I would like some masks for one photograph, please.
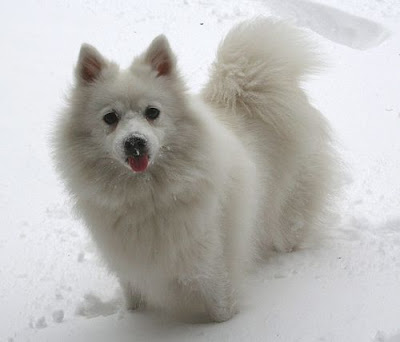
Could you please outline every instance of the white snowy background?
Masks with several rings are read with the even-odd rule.
[[[0,341],[269,341],[400,342],[400,0],[329,0],[314,2],[295,0],[229,0],[104,1],[96,0],[74,1],[0,1],[0,59],[2,68],[0,76],[0,157]],[[218,42],[234,23],[258,15],[272,15],[288,19],[307,29],[318,42],[329,64],[327,70],[305,84],[313,102],[329,119],[340,142],[341,155],[347,164],[345,191],[340,207],[341,220],[338,227],[330,232],[331,237],[322,247],[274,257],[253,276],[240,313],[230,321],[222,324],[194,324],[175,322],[164,316],[150,312],[127,313],[120,309],[121,297],[116,281],[104,268],[81,222],[74,218],[68,198],[52,167],[49,139],[56,114],[65,103],[65,95],[72,81],[72,69],[82,42],[92,43],[106,56],[128,67],[133,56],[142,51],[156,34],[165,33],[179,58],[179,64],[191,89],[197,92],[206,79],[208,67],[213,58]]]

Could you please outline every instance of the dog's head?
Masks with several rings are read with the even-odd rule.
[[[178,135],[177,124],[185,114],[185,91],[184,86],[176,70],[176,59],[169,46],[167,39],[163,36],[158,36],[154,40],[146,51],[134,60],[130,68],[125,70],[120,70],[116,64],[107,60],[93,47],[86,44],[82,45],[77,66],[75,71],[76,83],[72,98],[74,127],[86,132],[83,136],[86,141],[80,143],[90,145],[92,157],[99,159],[108,159],[112,163],[124,166],[134,173],[140,173],[146,171],[158,162],[164,151],[170,149],[171,140]]]

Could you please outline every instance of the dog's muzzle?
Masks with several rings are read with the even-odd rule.
[[[124,143],[124,150],[127,157],[137,157],[139,156],[148,154],[148,152],[147,141],[142,137],[136,136],[132,136],[127,139]]]
[[[140,136],[135,135],[126,139],[124,143],[124,151],[127,158],[126,161],[134,172],[142,172],[146,170],[148,166],[149,162],[149,151],[148,144],[146,139]]]

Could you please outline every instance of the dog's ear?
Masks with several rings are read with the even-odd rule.
[[[149,64],[153,70],[157,71],[157,76],[166,76],[170,75],[175,71],[176,63],[176,58],[171,49],[167,39],[164,35],[158,35],[152,42],[144,54],[144,59],[145,63]]]
[[[79,55],[78,62],[75,73],[78,81],[84,84],[89,84],[93,82],[99,78],[103,69],[107,66],[107,62],[99,52],[92,46],[88,44],[84,43],[81,47]]]

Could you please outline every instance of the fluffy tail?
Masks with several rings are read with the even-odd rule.
[[[234,111],[238,109],[251,115],[259,114],[266,121],[273,121],[278,118],[269,117],[264,108],[259,108],[258,104],[265,104],[270,97],[275,102],[281,100],[283,105],[286,97],[284,93],[291,89],[298,88],[298,82],[303,75],[317,70],[320,65],[312,48],[312,44],[306,37],[304,32],[286,23],[267,18],[256,18],[239,24],[230,31],[219,47],[216,60],[212,67],[209,82],[203,90],[203,94],[208,101]]]

